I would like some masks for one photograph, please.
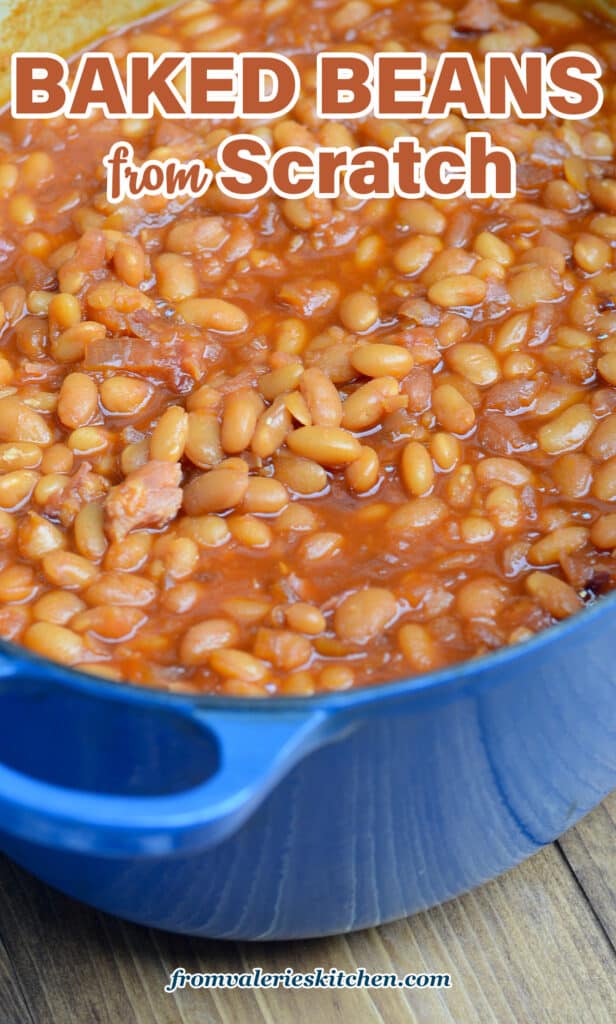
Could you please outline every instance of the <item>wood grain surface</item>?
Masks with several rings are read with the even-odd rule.
[[[521,866],[477,890],[430,911],[376,929],[328,939],[274,944],[234,944],[192,939],[138,927],[86,908],[43,885],[5,859],[0,859],[0,1024],[282,1024],[343,1024],[452,1024],[612,1024],[616,1016],[616,792],[558,843],[546,848]],[[192,972],[244,971],[258,965],[271,972],[290,966],[303,971],[318,966],[401,974],[424,971],[451,972],[453,985],[447,991],[357,990],[185,990],[168,996],[163,990],[170,972],[179,965]]]

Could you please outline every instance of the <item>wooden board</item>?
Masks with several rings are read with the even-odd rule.
[[[227,944],[181,937],[133,926],[89,909],[45,887],[5,859],[0,859],[0,1024],[270,1024],[311,1024],[316,1018],[324,1024],[442,1024],[611,1024],[616,1018],[616,798],[616,793],[561,840],[513,871],[472,893],[428,912],[377,929],[329,939],[275,944]],[[243,971],[259,965],[265,970],[309,970],[319,965],[354,971],[359,965],[372,972],[450,971],[453,983],[448,991],[356,990],[316,991],[263,990],[187,991],[167,996],[163,990],[172,969],[180,964],[188,971]]]

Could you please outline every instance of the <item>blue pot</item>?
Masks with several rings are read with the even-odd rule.
[[[133,921],[195,935],[239,939],[277,939],[315,936],[372,926],[443,901],[506,870],[567,829],[616,785],[616,660],[613,635],[616,594],[574,618],[522,644],[445,671],[391,685],[305,699],[235,700],[181,696],[100,681],[46,662],[7,644],[0,648],[0,847],[24,867],[71,896]]]

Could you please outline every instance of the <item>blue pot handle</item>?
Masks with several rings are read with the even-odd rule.
[[[217,770],[206,781],[182,792],[158,796],[107,795],[62,787],[32,777],[0,764],[0,831],[56,849],[78,851],[108,857],[153,857],[204,849],[222,840],[238,829],[280,780],[304,756],[327,740],[332,731],[331,715],[313,709],[254,711],[238,706],[237,711],[200,709],[179,702],[172,709],[167,701],[167,712],[183,721],[188,716],[217,741],[219,754]]]

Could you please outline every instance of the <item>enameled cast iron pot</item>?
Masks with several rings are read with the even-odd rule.
[[[447,899],[507,869],[562,833],[616,785],[616,594],[570,620],[522,644],[448,670],[386,686],[304,699],[238,700],[181,696],[101,681],[46,662],[7,644],[0,648],[0,848],[39,877],[72,896],[133,921],[187,933],[220,938],[275,939],[324,935],[375,925]]]
[[[326,934],[377,924],[442,901],[511,867],[574,823],[616,784],[616,594],[586,612],[524,644],[447,671],[387,686],[313,698],[257,701],[186,697],[102,682],[38,659],[13,646],[0,643],[0,847],[37,875],[71,895],[125,918],[169,929],[212,937],[275,939]],[[74,52],[88,39],[167,0],[128,0],[98,4],[92,0],[63,0],[51,9],[45,0],[10,1],[1,23],[0,100],[5,101],[11,50],[40,49]],[[585,6],[612,13],[611,0],[585,0]]]

